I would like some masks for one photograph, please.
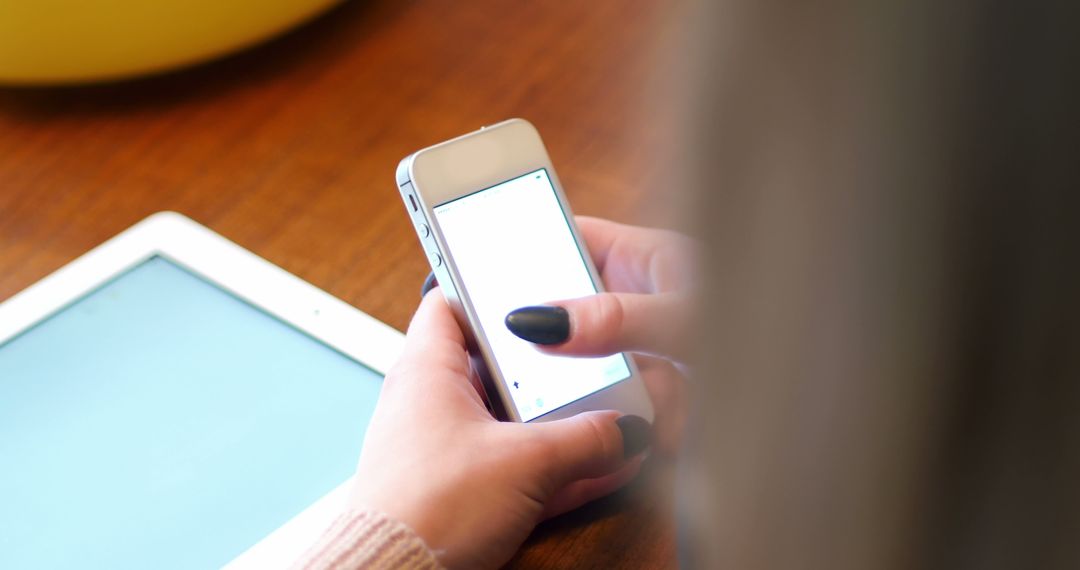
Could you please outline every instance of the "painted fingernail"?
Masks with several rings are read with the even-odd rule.
[[[633,415],[625,415],[616,419],[616,424],[622,434],[624,457],[628,459],[640,454],[650,446],[652,442],[652,429],[651,425],[648,421],[641,417]]]
[[[511,312],[505,317],[505,324],[510,331],[520,338],[537,344],[548,345],[558,344],[567,340],[570,332],[569,314],[564,308],[555,306],[532,306],[518,309]]]
[[[439,285],[433,272],[426,277],[421,289],[421,295],[422,299],[431,289]]]

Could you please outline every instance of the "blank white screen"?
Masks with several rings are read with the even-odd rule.
[[[629,368],[622,354],[599,358],[571,358],[550,356],[537,351],[534,346],[510,333],[504,325],[505,316],[516,308],[591,295],[596,291],[546,170],[542,169],[435,207],[436,219],[475,311],[522,420],[528,421],[629,377]]]

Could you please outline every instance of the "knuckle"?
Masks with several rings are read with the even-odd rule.
[[[550,463],[549,458],[563,456],[566,451],[564,442],[556,438],[551,437],[547,438],[524,438],[525,443],[521,449],[522,453],[527,457],[534,458],[542,463]]]
[[[606,463],[617,461],[621,456],[621,435],[613,422],[609,420],[596,415],[590,415],[585,418],[585,427],[583,428],[592,440],[593,446],[598,452],[598,458]]]
[[[616,295],[609,293],[605,293],[598,296],[594,314],[595,321],[594,326],[600,334],[596,339],[603,349],[615,348],[619,339],[620,332],[623,328],[625,320],[625,311],[622,303]]]

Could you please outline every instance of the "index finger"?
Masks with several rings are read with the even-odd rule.
[[[433,371],[444,371],[454,375],[468,376],[469,366],[464,336],[439,289],[435,288],[424,296],[408,327],[404,348],[394,368],[406,368],[420,366]]]
[[[424,296],[408,328],[405,345],[401,355],[384,380],[384,394],[393,393],[399,405],[403,401],[412,406],[424,405],[433,406],[440,410],[471,414],[488,418],[479,386],[473,383],[464,337],[440,291],[436,288]],[[380,401],[387,399],[385,395],[380,397]]]
[[[673,231],[632,226],[587,216],[575,216],[578,229],[607,288],[615,292],[650,293],[673,291],[687,288],[693,279],[693,268],[694,245],[691,239]]]

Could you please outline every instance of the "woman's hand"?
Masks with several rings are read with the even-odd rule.
[[[403,356],[386,377],[376,410],[367,432],[350,501],[354,509],[375,508],[408,525],[421,536],[444,565],[453,568],[493,568],[507,561],[538,522],[609,493],[631,480],[640,467],[640,454],[649,444],[652,433],[646,420],[609,411],[585,413],[565,420],[528,424],[499,422],[492,418],[473,384],[463,336],[440,292],[427,293],[410,325]]]
[[[675,232],[629,226],[594,218],[579,216],[575,220],[609,292],[577,299],[554,301],[548,305],[518,309],[507,316],[507,327],[521,338],[537,343],[538,348],[552,354],[583,356],[604,356],[620,352],[633,352],[656,410],[655,426],[658,449],[671,452],[677,448],[684,422],[684,373],[691,344],[687,336],[693,303],[695,245],[689,238]]]

